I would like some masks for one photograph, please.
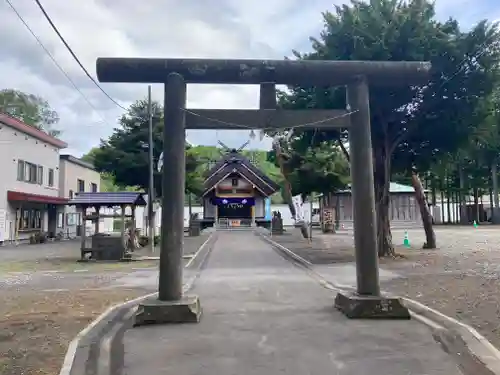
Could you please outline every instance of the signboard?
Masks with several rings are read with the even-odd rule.
[[[4,240],[6,229],[7,215],[7,211],[2,209],[1,211],[0,209],[0,242],[3,242]]]
[[[323,211],[323,224],[326,226],[330,226],[334,224],[334,210],[331,208],[324,208]]]
[[[231,220],[230,222],[230,226],[233,227],[239,227],[241,222],[240,220]]]

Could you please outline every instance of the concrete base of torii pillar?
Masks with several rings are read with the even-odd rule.
[[[408,309],[404,306],[399,298],[394,297],[372,296],[364,296],[353,293],[345,292],[339,292],[335,299],[335,307],[347,317],[351,319],[410,319],[410,314]]]
[[[193,323],[197,323],[201,320],[202,310],[199,298],[196,296],[183,296],[181,299],[172,301],[162,301],[157,299],[156,297],[147,299],[139,305],[139,308],[135,318],[135,322],[134,326],[157,324]]]

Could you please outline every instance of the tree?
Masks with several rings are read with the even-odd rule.
[[[349,181],[349,167],[348,162],[339,146],[330,142],[324,142],[311,146],[314,142],[305,135],[307,134],[295,133],[295,137],[290,137],[290,134],[280,138],[280,149],[278,153],[276,148],[268,154],[268,159],[282,168],[282,172],[290,186],[286,190],[287,195],[295,195],[300,194],[304,197],[311,197],[313,193],[322,193],[324,197],[323,201],[328,203],[327,207],[332,205],[332,195],[339,190],[346,188]],[[324,228],[326,232],[333,232],[335,228]],[[291,203],[291,197],[287,197],[286,201]]]
[[[122,186],[133,186],[147,190],[149,186],[148,124],[147,100],[139,100],[130,106],[127,113],[119,119],[120,126],[116,128],[108,140],[101,140],[100,146],[93,153],[93,163],[97,170],[113,176],[115,184]],[[154,186],[157,196],[161,196],[161,173],[157,171],[156,166],[163,147],[163,109],[160,104],[153,102],[153,157],[155,165],[154,172]],[[195,171],[198,164],[194,155],[190,150],[191,146],[186,143],[186,187],[195,193],[199,187],[199,180]]]
[[[295,57],[299,59],[411,61],[430,60],[434,67],[428,84],[420,87],[402,87],[390,89],[370,86],[370,100],[379,255],[394,255],[389,218],[389,183],[392,170],[401,171],[424,170],[441,154],[453,152],[466,143],[471,132],[481,120],[482,114],[476,111],[481,99],[491,93],[498,80],[496,69],[499,59],[499,34],[496,26],[483,21],[467,33],[461,32],[458,23],[451,19],[443,23],[436,20],[433,3],[425,0],[412,0],[405,2],[393,0],[373,0],[367,3],[352,0],[351,5],[335,6],[335,12],[324,12],[325,28],[319,39],[312,39],[313,52],[305,54],[294,52]],[[287,108],[346,108],[344,88],[322,87],[289,87],[289,91],[281,94],[280,103]],[[346,136],[345,132],[315,131],[315,142],[336,141]],[[313,132],[307,131],[305,136],[311,137]]]
[[[139,188],[135,186],[121,186],[115,183],[114,176],[109,173],[104,172],[100,173],[101,177],[100,184],[100,190],[103,192],[109,192],[130,191],[137,191]],[[100,149],[96,148],[92,148],[89,152],[81,157],[81,159],[94,165],[94,158],[96,153]]]
[[[59,117],[56,111],[52,109],[47,101],[42,98],[32,94],[28,94],[15,89],[5,89],[0,91],[0,111],[18,119],[29,125],[46,132],[50,135],[56,137],[61,136],[61,131],[53,127],[59,123]]]

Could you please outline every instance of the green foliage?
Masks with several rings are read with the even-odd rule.
[[[329,193],[346,188],[349,181],[349,167],[348,162],[339,147],[328,142],[324,142],[314,147],[300,147],[304,140],[300,137],[291,141],[281,140],[281,149],[284,159],[284,171],[290,183],[293,195],[301,194],[305,197],[315,193]],[[276,155],[276,151],[268,152],[268,159],[276,165],[279,165]]]
[[[484,99],[489,97],[498,83],[498,69],[500,57],[499,30],[484,20],[467,32],[463,32],[455,20],[440,22],[435,19],[434,3],[426,0],[410,0],[405,2],[393,0],[373,0],[368,3],[353,0],[350,5],[335,6],[334,12],[324,12],[325,28],[318,39],[311,38],[313,51],[305,54],[294,52],[295,57],[299,59],[407,61],[431,61],[433,67],[428,84],[418,87],[399,86],[393,88],[370,86],[370,103],[374,165],[374,172],[379,234],[379,246],[383,247],[382,253],[390,252],[392,247],[388,222],[388,191],[391,172],[395,171],[408,174],[411,169],[427,170],[443,155],[452,155],[466,145],[476,130],[490,116],[486,106],[482,106]],[[279,102],[283,107],[300,109],[307,108],[322,108],[333,109],[346,108],[344,87],[289,87],[289,91],[280,93]],[[315,147],[325,142],[337,142],[348,135],[345,131],[302,131],[299,136],[303,141],[296,143],[303,149],[304,145]]]
[[[82,158],[92,163],[101,172],[103,191],[147,190],[149,184],[147,100],[141,100],[133,104],[125,115],[119,120],[120,125],[107,140],[102,140],[100,146],[92,150]],[[222,157],[223,153],[221,149],[211,146],[191,146],[186,143],[186,190],[194,195],[193,204],[201,203],[195,198],[201,194],[206,174],[210,167]],[[163,108],[157,103],[153,103],[153,139],[154,147],[153,154],[155,166],[154,175],[155,189],[157,196],[161,196],[161,173],[157,171],[156,166],[163,147]],[[266,151],[252,151],[242,150],[243,155],[255,160],[257,166],[272,178],[279,183],[281,177],[276,167],[266,160]]]
[[[431,169],[432,174],[429,179],[431,189],[445,192],[447,196],[452,192],[459,192],[465,195],[473,194],[474,189],[479,189],[479,195],[487,194],[492,184],[491,168],[495,164],[498,168],[500,148],[500,102],[499,87],[491,95],[481,98],[476,111],[482,114],[482,118],[472,130],[467,143],[454,152],[443,154],[432,164]],[[459,172],[461,168],[464,177],[463,188],[460,188]]]
[[[471,126],[475,126],[482,114],[477,112],[477,106],[483,96],[493,90],[497,77],[496,69],[492,69],[498,62],[498,29],[482,21],[470,33],[461,33],[457,22],[451,19],[444,23],[435,20],[434,6],[430,2],[418,0],[403,2],[388,0],[376,0],[369,3],[352,2],[351,6],[336,7],[334,12],[324,12],[325,28],[319,39],[312,39],[313,52],[308,54],[294,53],[300,59],[411,61],[431,60],[434,72],[427,87],[399,87],[390,89],[370,86],[370,101],[373,145],[379,160],[396,152],[398,162],[395,166],[401,169],[409,168],[416,163],[431,162],[431,158],[440,153],[454,151],[468,140]],[[281,93],[279,98],[282,105],[293,108],[345,108],[345,88],[317,88],[291,87],[291,93]],[[334,140],[341,135],[337,132],[326,132],[314,131],[315,143]],[[303,137],[312,138],[312,130],[304,133]]]
[[[103,192],[109,192],[132,191],[140,191],[142,188],[135,186],[124,186],[116,184],[114,176],[112,174],[105,172],[101,172],[100,190]],[[94,157],[95,153],[100,149],[96,148],[92,148],[89,152],[81,157],[81,159],[90,163],[94,165]]]
[[[114,184],[121,186],[132,186],[142,189],[147,190],[149,183],[148,125],[147,100],[141,100],[131,105],[127,113],[119,119],[120,126],[116,128],[108,140],[102,140],[99,148],[93,150],[92,160],[95,166],[99,171],[113,176]],[[161,196],[161,174],[156,168],[163,145],[163,108],[157,103],[153,101],[153,157],[155,166],[154,171],[154,183],[157,196]],[[190,146],[186,144],[186,185],[188,189],[195,191],[198,187],[199,181],[193,173],[197,166],[197,161],[189,151]]]
[[[35,95],[26,93],[13,89],[4,89],[0,91],[0,111],[18,119],[31,126],[44,131],[53,136],[57,137],[61,135],[61,131],[54,128],[59,122],[59,117],[56,111],[52,109],[47,101],[42,98]]]

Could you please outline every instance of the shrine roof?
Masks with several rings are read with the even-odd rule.
[[[212,168],[208,173],[208,176],[204,183],[204,190],[203,195],[205,195],[215,187],[219,183],[230,175],[236,173],[251,183],[265,196],[270,196],[280,189],[279,185],[277,184],[253,164],[250,160],[240,153],[233,149],[221,158]]]
[[[138,192],[80,192],[75,194],[75,197],[68,202],[68,205],[87,206],[97,205],[108,206],[133,205],[138,206],[145,206],[146,202],[142,193]]]

